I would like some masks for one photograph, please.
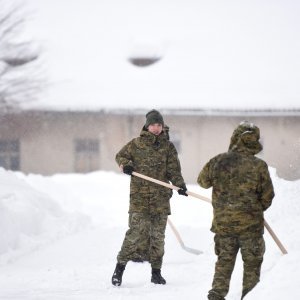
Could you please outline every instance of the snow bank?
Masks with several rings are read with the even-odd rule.
[[[52,199],[49,194],[41,193],[30,186],[24,179],[20,178],[14,173],[0,168],[0,230],[1,234],[0,245],[0,262],[6,261],[6,258],[12,259],[34,249],[39,246],[75,232],[81,228],[87,226],[90,222],[89,217],[79,213],[69,213],[64,210],[59,203]]]

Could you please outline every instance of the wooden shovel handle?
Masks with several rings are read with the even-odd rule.
[[[173,185],[159,180],[153,178],[139,173],[134,171],[133,170],[132,175],[133,175],[141,178],[155,183],[166,187],[177,191],[179,190],[179,187]],[[287,251],[274,232],[267,222],[264,219],[264,225],[277,245],[280,249],[283,254],[287,254],[288,253]],[[208,198],[201,195],[197,194],[193,192],[187,191],[186,193],[191,196],[202,200],[206,202],[211,203],[211,199]]]

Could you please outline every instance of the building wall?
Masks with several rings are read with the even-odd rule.
[[[195,181],[199,172],[204,165],[211,157],[228,149],[231,135],[236,126],[243,120],[247,120],[257,125],[260,129],[261,135],[261,139],[264,149],[258,156],[263,159],[271,166],[277,169],[278,175],[286,179],[292,180],[300,178],[300,116],[250,116],[183,116],[180,118],[170,116],[169,124],[171,128],[171,137],[173,128],[179,131],[178,127],[180,127],[182,150],[180,157],[184,174],[189,181]]]
[[[29,111],[0,116],[0,140],[20,140],[20,170],[26,173],[36,173],[46,175],[74,172],[78,171],[78,154],[76,150],[75,141],[79,139],[97,141],[99,145],[98,152],[92,153],[92,164],[87,164],[82,172],[100,169],[104,170],[119,171],[115,161],[115,154],[131,139],[139,135],[145,121],[145,112],[134,111],[128,112],[117,111],[107,112],[102,111],[96,112],[48,112]],[[266,114],[261,116],[256,114],[235,115],[225,114],[215,115],[196,112],[162,111],[165,122],[170,128],[170,137],[178,147],[183,175],[188,183],[195,183],[199,172],[205,163],[213,156],[221,152],[227,151],[231,135],[235,127],[242,121],[246,119],[256,124],[261,130],[261,140],[265,150],[259,155],[271,166],[276,168],[280,177],[292,180],[300,178],[300,116],[294,115],[274,115]],[[84,152],[80,165],[86,157]]]

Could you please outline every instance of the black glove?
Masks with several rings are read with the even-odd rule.
[[[187,192],[187,188],[186,187],[182,187],[180,188],[179,188],[177,192],[178,192],[179,195],[187,196],[189,195],[185,192]]]
[[[133,167],[129,165],[125,165],[123,168],[123,173],[127,174],[128,175],[132,175],[133,170],[134,171]]]

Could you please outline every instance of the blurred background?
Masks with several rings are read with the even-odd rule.
[[[234,128],[244,119],[254,123],[261,129],[261,139],[264,149],[260,155],[270,166],[276,168],[278,176],[290,180],[300,179],[300,39],[299,2],[295,0],[236,1],[170,0],[62,0],[0,0],[0,166],[12,170],[45,175],[60,173],[86,173],[98,170],[118,171],[114,158],[116,152],[127,142],[138,135],[144,124],[147,111],[153,108],[158,109],[163,114],[165,122],[170,128],[170,137],[178,150],[184,176],[187,182],[195,183],[199,172],[206,161],[213,156],[228,149],[230,137]]]

